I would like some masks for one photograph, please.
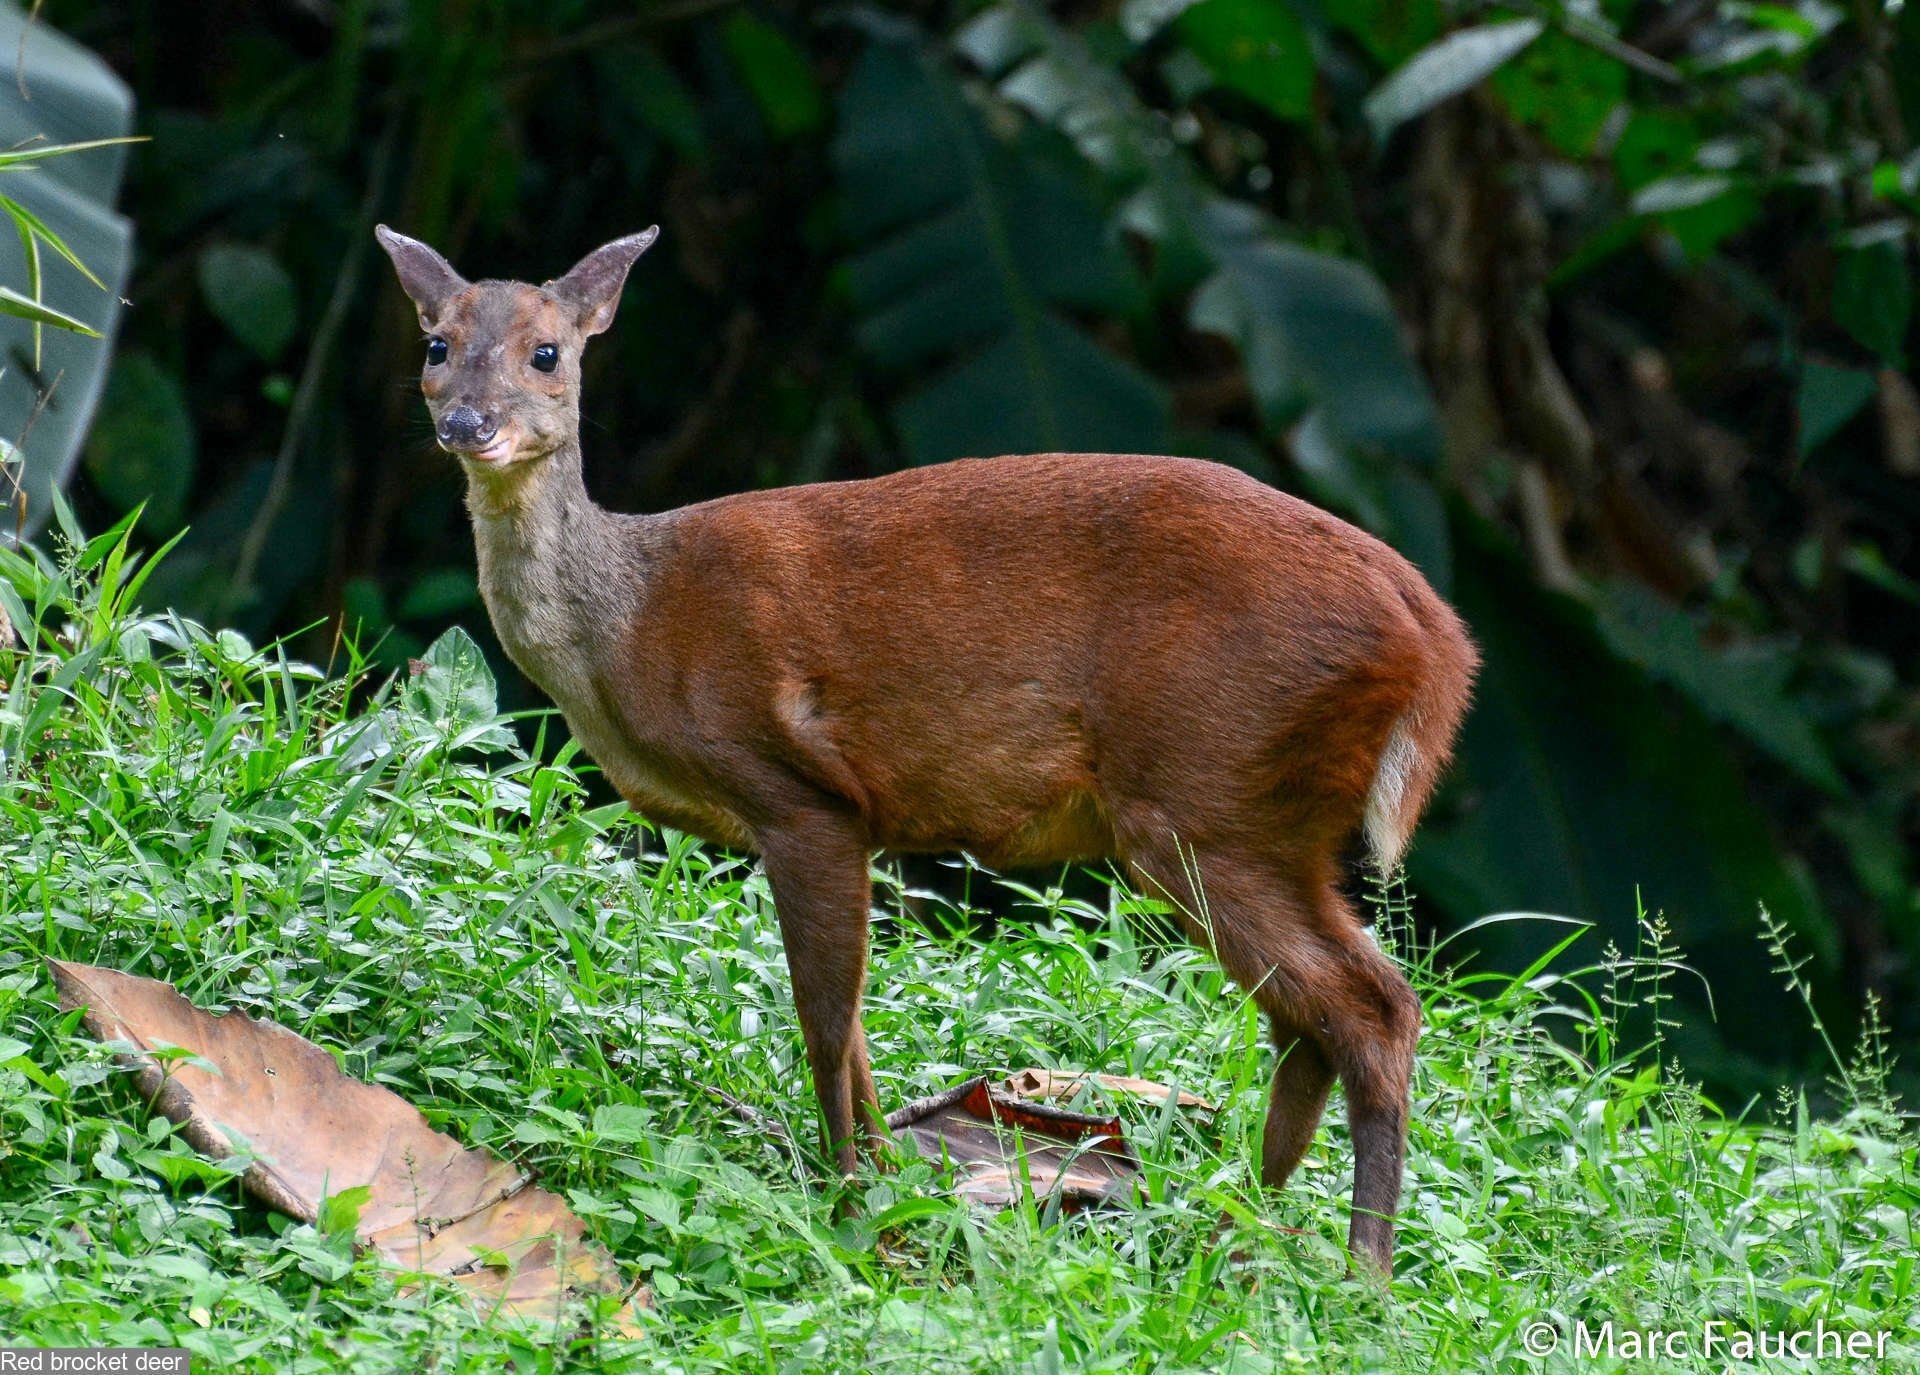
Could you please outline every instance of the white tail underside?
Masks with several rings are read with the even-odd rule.
[[[1383,875],[1391,873],[1407,840],[1407,826],[1403,811],[1408,782],[1418,762],[1419,754],[1412,730],[1413,716],[1401,717],[1395,725],[1380,757],[1368,795],[1363,820],[1363,829],[1376,866]]]

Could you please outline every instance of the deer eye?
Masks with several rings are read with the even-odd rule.
[[[558,348],[552,344],[542,344],[534,350],[531,361],[534,368],[550,374],[556,370],[559,360]]]
[[[427,345],[427,361],[430,366],[436,366],[446,362],[448,355],[448,346],[447,341],[439,337],[431,337]]]

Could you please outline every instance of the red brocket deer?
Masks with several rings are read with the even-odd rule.
[[[1381,867],[1393,866],[1449,755],[1477,659],[1459,619],[1402,556],[1348,524],[1225,466],[1168,457],[1056,454],[957,461],[866,480],[752,492],[654,515],[611,514],[586,494],[578,434],[582,346],[612,322],[628,271],[657,230],[610,242],[547,285],[463,280],[433,248],[380,227],[377,232],[428,336],[423,388],[439,441],[465,468],[483,597],[506,653],[558,704],[574,734],[625,798],[650,819],[762,855],[776,907],[829,1152],[844,1172],[886,1143],[860,1018],[868,944],[870,858],[875,851],[968,851],[995,866],[1117,859],[1147,894],[1164,899],[1267,1014],[1280,1057],[1263,1135],[1262,1181],[1281,1186],[1304,1155],[1336,1076],[1345,1086],[1355,1158],[1350,1253],[1389,1271],[1420,1002],[1338,890],[1343,852],[1358,839]]]

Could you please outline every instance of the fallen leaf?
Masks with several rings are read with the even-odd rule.
[[[217,1016],[201,1011],[165,982],[92,966],[48,960],[62,1010],[84,1008],[84,1025],[102,1041],[131,1043],[138,1051],[119,1058],[138,1070],[136,1083],[151,1107],[179,1125],[189,1143],[210,1157],[224,1157],[243,1144],[258,1157],[243,1177],[246,1187],[268,1205],[310,1224],[317,1220],[322,1200],[362,1186],[369,1191],[354,1227],[356,1239],[399,1268],[452,1281],[484,1309],[549,1323],[558,1318],[567,1300],[591,1294],[629,1295],[612,1327],[622,1335],[640,1335],[633,1309],[652,1306],[648,1291],[629,1287],[612,1256],[585,1237],[585,1222],[510,1163],[433,1130],[418,1109],[390,1091],[348,1078],[327,1051],[277,1024],[253,1020],[239,1011]],[[168,1046],[189,1050],[219,1071],[214,1074],[187,1059],[158,1056]]]
[[[1089,1083],[1097,1084],[1107,1091],[1148,1098],[1162,1104],[1174,1091],[1170,1086],[1144,1079],[1084,1072],[1063,1072],[1029,1067],[1010,1075],[1003,1083],[1009,1091],[1023,1098],[1042,1100],[1071,1099]],[[1212,1112],[1216,1110],[1213,1103],[1182,1089],[1178,1095],[1178,1106]]]
[[[1058,1194],[1063,1211],[1072,1212],[1132,1199],[1141,1188],[1141,1161],[1123,1137],[1120,1119],[1075,1112],[1049,1104],[1027,1101],[980,1076],[945,1092],[908,1105],[885,1117],[887,1128],[911,1141],[919,1156],[954,1167],[957,1194],[986,1206],[1003,1209],[1017,1204],[1028,1186],[1037,1200]]]

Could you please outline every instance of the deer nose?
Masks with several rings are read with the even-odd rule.
[[[441,443],[447,447],[459,449],[483,447],[495,437],[497,427],[492,415],[484,415],[470,406],[460,405],[443,415],[439,421],[437,431]]]

